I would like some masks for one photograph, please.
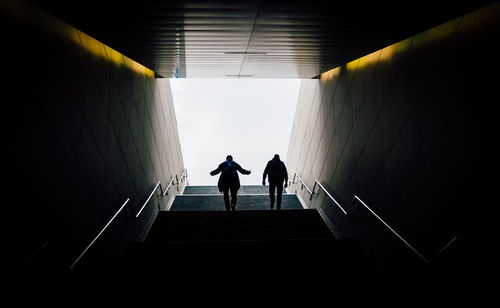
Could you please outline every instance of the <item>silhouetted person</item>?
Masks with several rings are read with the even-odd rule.
[[[240,187],[240,183],[238,173],[238,171],[243,174],[248,175],[252,171],[243,169],[238,163],[234,162],[232,156],[228,155],[225,161],[220,164],[217,168],[209,173],[213,176],[221,172],[218,182],[219,191],[224,193],[224,198],[225,206],[227,211],[235,211],[235,208],[237,200],[237,192]],[[229,201],[229,192],[231,195],[231,204]]]
[[[269,194],[271,203],[270,205],[270,209],[274,209],[275,197],[275,189],[277,192],[277,199],[276,201],[277,209],[281,208],[282,193],[283,189],[283,183],[285,188],[288,186],[288,175],[286,167],[284,163],[280,159],[278,154],[275,154],[273,159],[268,162],[265,168],[263,175],[263,180],[262,184],[265,185],[266,175],[268,176],[269,186]]]

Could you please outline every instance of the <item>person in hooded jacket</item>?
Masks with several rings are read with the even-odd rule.
[[[275,190],[277,194],[276,204],[278,211],[281,207],[283,186],[286,188],[288,185],[288,175],[286,167],[284,163],[280,159],[279,155],[275,154],[273,159],[268,162],[265,168],[263,175],[263,180],[262,184],[265,186],[266,175],[268,177],[269,185],[270,207],[271,211],[274,207],[275,199]]]
[[[252,170],[246,170],[241,167],[238,163],[234,162],[232,156],[228,155],[225,161],[220,164],[217,168],[209,173],[213,176],[221,173],[218,182],[218,187],[220,192],[223,192],[224,196],[224,200],[226,211],[235,211],[237,200],[237,192],[240,187],[240,183],[238,173],[239,172],[246,175],[250,174]],[[231,195],[231,202],[229,202],[229,192]]]

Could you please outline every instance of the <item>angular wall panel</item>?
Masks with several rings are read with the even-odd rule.
[[[325,89],[333,88],[333,93],[327,93],[328,101],[320,106],[323,116],[309,117],[307,112],[317,109],[316,104],[322,94],[312,91],[303,91],[299,97],[296,118],[293,125],[287,163],[290,175],[298,174],[311,190],[315,187],[312,201],[309,193],[298,184],[289,187],[289,191],[298,193],[309,207],[322,209],[328,216],[338,233],[345,237],[359,237],[365,247],[375,255],[382,256],[384,249],[402,249],[411,261],[412,251],[379,221],[380,229],[372,224],[378,220],[358,203],[347,217],[314,182],[319,181],[345,210],[351,207],[354,195],[359,197],[426,257],[430,258],[455,236],[466,239],[469,245],[480,252],[487,247],[476,248],[489,236],[483,223],[488,207],[494,201],[487,196],[486,190],[499,181],[487,181],[499,171],[495,162],[496,136],[496,122],[491,117],[492,104],[498,99],[497,79],[498,56],[493,56],[492,50],[499,54],[498,36],[500,5],[493,5],[463,16],[322,74],[319,80],[302,81],[310,88],[326,83]],[[308,161],[312,156],[316,159],[312,165]],[[311,136],[310,127],[315,127]]]
[[[11,72],[3,86],[3,134],[11,137],[6,139],[6,159],[11,166],[5,173],[10,182],[5,187],[5,196],[11,205],[7,210],[7,217],[14,218],[7,225],[9,242],[5,248],[10,262],[3,263],[2,271],[11,276],[20,272],[26,259],[36,257],[35,252],[46,241],[59,252],[60,268],[68,268],[80,255],[128,198],[129,204],[80,260],[78,266],[93,262],[94,255],[101,255],[103,265],[128,242],[141,239],[158,210],[166,207],[177,192],[174,185],[166,198],[158,189],[139,216],[134,218],[159,180],[165,189],[176,172],[180,176],[184,170],[169,81],[155,79],[153,72],[93,38],[46,13],[27,4],[2,4],[0,12],[3,38],[11,48],[2,48],[2,57],[9,60],[5,72]]]

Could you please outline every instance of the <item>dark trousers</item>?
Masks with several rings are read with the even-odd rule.
[[[282,196],[283,186],[283,182],[280,182],[276,183],[269,183],[269,193],[271,204],[271,210],[274,206],[275,200],[275,190],[277,194],[277,198],[276,203],[277,209],[280,209],[281,207]]]
[[[227,212],[231,210],[231,205],[234,205],[235,207],[237,200],[237,192],[238,190],[234,188],[224,188],[223,191],[224,197],[224,201]],[[229,192],[231,195],[231,202],[230,204],[229,197]]]

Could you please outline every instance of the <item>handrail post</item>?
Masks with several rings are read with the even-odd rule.
[[[333,198],[330,194],[321,184],[321,183],[316,180],[315,179],[315,184],[317,183],[318,185],[332,201],[338,206],[345,215],[347,215],[347,211],[345,211],[343,207]]]
[[[297,175],[298,178],[301,183],[301,189],[302,191],[303,187],[305,187],[309,194],[310,192],[311,196],[313,194],[309,188],[300,176]]]
[[[176,188],[178,192],[179,190],[179,186],[181,182],[183,182],[187,176],[187,169],[184,169],[183,173],[182,174],[179,179],[178,173],[175,173],[172,177],[167,187],[163,193],[162,196],[168,195],[168,192],[170,188],[172,185],[176,185],[177,186]],[[174,184],[174,179],[177,182],[175,183]]]
[[[351,213],[350,212],[354,205],[357,198],[357,197],[355,194],[351,201],[351,203],[348,209],[347,208],[347,213]]]
[[[316,187],[317,183],[316,185],[316,180],[315,180],[312,190],[311,197],[310,195],[310,199],[311,201],[314,194],[314,191]]]
[[[161,184],[161,182],[159,186],[160,190],[160,193],[163,197],[163,189]]]

